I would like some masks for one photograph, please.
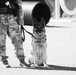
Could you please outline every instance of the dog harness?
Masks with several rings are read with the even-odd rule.
[[[33,35],[32,38],[32,42],[41,43],[45,43],[46,41],[46,35],[43,36],[45,37],[40,37],[40,38]]]

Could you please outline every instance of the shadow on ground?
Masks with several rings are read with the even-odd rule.
[[[61,71],[59,70],[63,71],[61,70],[66,71],[76,71],[76,67],[70,67],[64,66],[52,65],[47,65],[50,67],[28,67],[24,68],[20,67],[11,67],[13,68],[17,68],[26,69],[39,70],[56,70],[57,72],[57,70]]]

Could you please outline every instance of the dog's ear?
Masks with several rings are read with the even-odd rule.
[[[34,24],[32,25],[37,25],[37,21],[35,17],[32,22]]]
[[[43,17],[42,17],[40,21],[40,23],[44,25],[45,27],[45,21]]]

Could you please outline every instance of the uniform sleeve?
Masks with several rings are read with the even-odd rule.
[[[18,5],[19,9],[18,10],[18,14],[17,18],[18,22],[20,25],[23,24],[24,24],[23,16],[22,5],[22,0],[16,0],[16,2]]]

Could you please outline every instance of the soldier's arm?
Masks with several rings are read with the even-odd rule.
[[[17,16],[19,24],[22,25],[20,24],[24,24],[23,16],[22,5],[22,0],[16,0],[16,4],[17,3],[19,8],[18,9],[18,16]]]

